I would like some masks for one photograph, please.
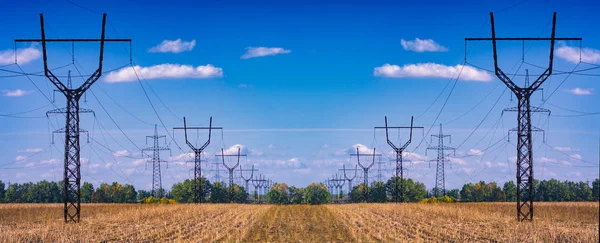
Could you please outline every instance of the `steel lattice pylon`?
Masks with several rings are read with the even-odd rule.
[[[174,130],[184,130],[185,138],[187,144],[194,153],[194,183],[192,183],[193,187],[193,198],[195,203],[202,202],[204,193],[202,186],[203,183],[202,178],[201,164],[202,160],[201,161],[202,154],[204,150],[210,143],[212,130],[217,129],[222,130],[222,127],[212,127],[212,117],[210,117],[209,127],[187,127],[186,119],[184,116],[184,127],[175,127]],[[188,140],[187,131],[188,129],[195,130],[208,130],[208,139],[202,146],[198,148]]]
[[[427,150],[437,150],[437,157],[435,161],[436,163],[436,182],[434,190],[435,196],[437,197],[446,195],[445,184],[445,163],[449,161],[445,156],[445,150],[450,150],[455,151],[455,149],[450,147],[444,146],[444,138],[451,138],[451,135],[444,135],[442,131],[442,124],[440,124],[440,130],[438,135],[431,135],[432,139],[434,137],[438,138],[438,146],[433,147],[433,146],[428,147]]]
[[[571,38],[573,37],[560,38],[556,37],[556,11],[553,15],[551,38],[500,38],[496,37],[494,18],[493,13],[490,13],[491,27],[492,38],[465,38],[465,41],[492,41],[495,74],[515,95],[518,100],[518,105],[516,109],[512,109],[509,111],[517,111],[517,167],[516,175],[517,185],[517,219],[520,221],[533,221],[533,207],[534,189],[532,137],[531,132],[540,129],[531,126],[531,113],[545,111],[543,109],[531,106],[530,101],[531,96],[552,74],[555,41],[581,41],[583,38]],[[527,83],[524,87],[520,87],[513,82],[499,67],[497,55],[497,41],[550,41],[550,51],[548,68],[530,85]]]
[[[165,195],[162,195],[163,189],[162,191],[161,168],[161,163],[165,162],[167,161],[161,161],[160,156],[160,151],[171,150],[166,147],[159,147],[159,139],[167,137],[163,135],[159,136],[157,130],[157,125],[155,125],[155,130],[153,136],[146,136],[146,141],[148,138],[153,139],[153,147],[142,149],[142,155],[144,151],[152,151],[152,159],[150,163],[152,163],[152,168],[153,173],[152,180],[152,196],[156,198],[161,198]]]
[[[102,74],[102,69],[104,46],[104,42],[131,42],[131,39],[105,39],[106,14],[103,13],[101,39],[46,39],[43,14],[40,15],[41,39],[21,39],[15,40],[15,43],[20,42],[42,42],[44,69],[44,74],[57,88],[65,97],[67,103],[65,108],[49,112],[50,113],[64,113],[66,120],[64,130],[58,130],[65,133],[64,170],[64,185],[63,189],[64,209],[64,222],[79,222],[81,209],[80,204],[81,195],[80,190],[81,177],[80,166],[80,132],[82,132],[79,127],[80,122],[79,113],[84,110],[79,108],[79,100],[88,89],[99,79]],[[52,72],[48,67],[47,42],[100,42],[99,64],[96,70],[80,87],[73,89],[70,84],[70,78],[68,85],[64,85]]]
[[[398,181],[398,177],[400,182],[396,184],[399,188],[394,189],[394,202],[404,202],[404,197],[403,193],[404,191],[403,180],[404,182],[403,154],[404,150],[409,146],[412,140],[413,128],[422,129],[424,127],[413,127],[413,117],[411,117],[411,127],[389,127],[387,121],[387,115],[385,118],[385,127],[375,127],[375,129],[385,129],[386,135],[386,139],[389,146],[394,150],[395,156],[395,162],[396,166],[395,171],[395,175]],[[410,129],[410,133],[409,138],[402,147],[396,146],[389,138],[389,129]]]

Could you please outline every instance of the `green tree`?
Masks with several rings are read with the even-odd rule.
[[[298,188],[291,186],[288,190],[288,192],[290,204],[302,204],[304,199],[304,189],[300,188]]]
[[[267,203],[274,204],[290,204],[290,199],[288,194],[289,192],[289,187],[284,183],[277,183],[272,186],[271,186],[269,191],[266,195],[266,199]]]
[[[515,184],[513,181],[509,181],[505,183],[503,187],[503,190],[505,194],[505,201],[515,202],[516,200],[516,195],[517,189]]]
[[[5,193],[5,200],[6,202],[15,203],[20,203],[25,202],[22,198],[23,194],[23,190],[21,185],[17,183],[9,184],[8,188]]]
[[[5,190],[5,185],[1,179],[0,181],[0,203],[4,201],[5,194],[6,188]]]
[[[151,196],[151,192],[143,190],[138,190],[137,193],[136,201],[139,202],[143,201],[144,199],[149,197]]]
[[[81,188],[81,202],[86,203],[88,203],[92,202],[93,192],[94,194],[94,188],[92,184],[85,181]]]
[[[330,192],[328,192],[327,187],[322,183],[313,183],[311,184],[305,188],[304,193],[304,203],[314,205],[330,203],[332,199]]]
[[[96,190],[92,197],[93,202],[98,203],[107,203],[111,202],[110,200],[109,185],[105,183],[102,183]]]
[[[600,199],[600,179],[598,178],[596,178],[592,183],[592,196],[594,201],[599,201]]]
[[[235,203],[244,203],[247,201],[248,195],[244,188],[236,184],[234,184],[228,188],[228,190],[230,202]]]
[[[462,202],[475,202],[475,187],[472,183],[468,183],[464,185],[463,186],[460,192]]]
[[[132,203],[136,202],[137,193],[134,187],[135,186],[129,185],[131,184],[127,184],[123,186],[122,191],[123,201],[121,202],[128,203]]]
[[[212,184],[211,189],[209,200],[210,202],[215,203],[226,203],[228,200],[228,188],[226,188],[224,184],[220,182],[216,182]]]
[[[378,202],[376,203],[386,202],[387,200],[386,185],[382,182],[374,182],[371,187],[369,191],[369,195],[370,195],[368,200],[371,202]]]
[[[363,202],[367,202],[368,195],[367,197],[368,190],[368,186],[364,186],[366,185],[363,183],[362,183],[358,185],[353,187],[353,188],[349,195],[351,202],[358,203]]]
[[[453,189],[446,192],[447,197],[448,196],[455,199],[459,199],[460,201],[460,190],[456,189]]]

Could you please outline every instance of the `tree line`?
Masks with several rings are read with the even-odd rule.
[[[314,183],[304,188],[297,188],[283,183],[273,184],[264,198],[267,203],[278,204],[322,204],[329,203],[335,200],[344,200],[352,202],[393,202],[397,201],[412,202],[417,202],[440,194],[434,190],[428,191],[424,184],[410,179],[401,180],[396,177],[392,177],[386,182],[374,182],[369,185],[360,184],[353,187],[347,195],[342,189],[338,195],[333,195],[323,183]],[[191,203],[195,200],[193,192],[196,187],[201,192],[198,201],[213,203],[245,203],[252,199],[261,199],[259,195],[250,195],[245,188],[236,184],[228,186],[221,182],[212,183],[205,178],[200,178],[196,180],[187,180],[173,185],[170,191],[163,190],[158,192],[163,197],[181,203]],[[592,182],[592,186],[585,182],[561,181],[554,179],[548,180],[534,180],[535,191],[534,200],[554,202],[559,201],[599,201],[600,187],[600,179],[596,179]],[[56,182],[42,181],[35,183],[12,183],[7,185],[0,180],[0,202],[11,203],[57,203],[63,201],[63,181]],[[81,188],[81,203],[132,203],[141,202],[152,196],[151,192],[143,190],[136,190],[132,185],[115,182],[110,184],[102,183],[96,188],[90,183],[84,182]],[[448,190],[445,194],[460,202],[511,202],[516,201],[517,186],[511,181],[504,183],[502,187],[496,183],[482,181],[463,185],[461,189]],[[527,201],[529,195],[523,195]]]

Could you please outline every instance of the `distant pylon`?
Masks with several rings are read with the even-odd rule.
[[[435,196],[440,196],[439,194],[440,192],[442,196],[446,194],[445,187],[445,173],[444,169],[445,164],[444,163],[449,161],[445,156],[445,150],[450,150],[455,151],[455,148],[444,146],[444,138],[448,137],[451,138],[451,135],[444,135],[442,131],[442,124],[440,124],[440,131],[438,135],[431,135],[432,138],[437,136],[438,140],[438,146],[435,147],[431,146],[426,149],[429,150],[437,150],[436,169],[436,183],[434,191]]]
[[[142,149],[142,155],[144,151],[152,151],[152,160],[149,162],[152,163],[153,170],[152,183],[152,196],[156,198],[161,198],[165,195],[162,195],[163,192],[162,187],[161,172],[161,168],[160,163],[165,163],[168,161],[162,161],[160,158],[160,151],[170,150],[170,148],[164,147],[159,147],[159,139],[167,137],[163,135],[159,136],[157,130],[157,125],[155,125],[155,130],[153,136],[146,136],[146,144],[148,139],[148,138],[153,139],[153,147],[146,148]]]

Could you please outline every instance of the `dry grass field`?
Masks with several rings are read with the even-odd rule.
[[[0,242],[155,242],[159,241],[174,242],[441,242],[599,242],[599,203],[535,203],[535,218],[534,223],[515,223],[515,203],[475,203],[471,204],[364,204],[307,206],[301,205],[293,206],[247,205],[226,204],[214,205],[141,205],[99,204],[83,205],[81,223],[65,225],[62,220],[62,204],[0,204]]]

